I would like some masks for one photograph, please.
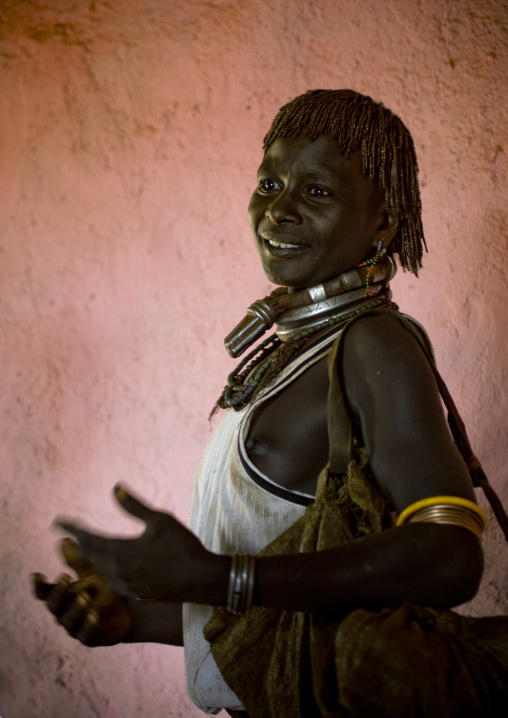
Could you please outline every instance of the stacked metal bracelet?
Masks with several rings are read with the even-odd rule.
[[[481,538],[487,524],[485,515],[479,506],[473,502],[456,496],[436,496],[413,503],[400,514],[396,522],[397,527],[405,523],[418,522],[424,522],[455,525],[465,528]]]
[[[255,557],[251,555],[241,555],[235,554],[232,557],[228,589],[227,602],[227,608],[233,615],[243,615],[252,605],[254,586],[255,562]]]

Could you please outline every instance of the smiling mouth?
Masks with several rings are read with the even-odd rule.
[[[262,235],[262,238],[269,249],[282,250],[294,250],[301,251],[307,249],[307,245],[297,244],[286,242],[277,241],[270,236]]]

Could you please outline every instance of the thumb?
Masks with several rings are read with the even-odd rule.
[[[63,557],[68,566],[75,571],[79,578],[83,578],[96,573],[92,562],[86,559],[82,554],[78,543],[69,538],[64,538],[61,543],[60,546]]]
[[[122,486],[118,485],[114,487],[114,493],[117,500],[124,510],[130,514],[140,519],[146,523],[148,523],[153,516],[157,513],[125,490]]]

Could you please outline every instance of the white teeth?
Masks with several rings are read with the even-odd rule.
[[[298,248],[298,245],[296,245],[285,243],[281,243],[271,239],[268,239],[268,241],[271,246],[283,248]]]

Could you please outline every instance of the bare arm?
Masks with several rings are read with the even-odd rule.
[[[132,629],[125,639],[125,643],[154,642],[183,647],[182,611],[182,605],[177,603],[170,603],[129,599],[127,603],[133,619]]]
[[[397,511],[423,498],[438,495],[456,495],[474,501],[474,494],[468,471],[450,435],[442,409],[434,376],[416,340],[393,317],[375,316],[354,324],[344,341],[343,376],[350,408],[358,432],[362,436],[378,486]],[[451,526],[414,524],[392,529],[322,554],[302,555],[289,558],[277,557],[259,560],[256,599],[260,604],[314,611],[338,611],[359,606],[375,608],[396,605],[406,601],[439,607],[450,607],[470,599],[476,591],[483,571],[483,556],[479,540],[465,529]]]
[[[451,526],[412,524],[354,541],[345,546],[316,553],[262,558],[257,561],[257,575],[255,593],[256,604],[316,613],[338,614],[361,607],[373,609],[395,606],[408,602],[448,609],[473,597],[477,589],[483,567],[481,547],[477,538],[463,529]]]
[[[443,494],[457,495],[474,501],[474,493],[468,470],[452,438],[442,409],[440,396],[433,373],[417,341],[393,316],[375,315],[354,324],[345,340],[343,370],[348,402],[358,431],[362,437],[378,485],[386,497],[398,511],[415,501],[428,496]]]
[[[475,499],[467,470],[450,436],[442,411],[434,376],[416,340],[390,317],[379,316],[365,319],[353,326],[345,339],[343,367],[348,402],[358,429],[363,437],[379,487],[397,510],[428,496],[448,494]],[[329,551],[305,555],[258,558],[255,597],[256,604],[304,611],[342,614],[346,610],[361,606],[373,608],[396,605],[409,601],[439,607],[450,607],[471,598],[477,588],[483,569],[481,546],[477,538],[464,529],[452,526],[414,524],[392,529]],[[147,531],[137,540],[104,539],[85,532],[70,523],[63,525],[78,537],[86,554],[94,560],[100,572],[119,583],[120,591],[135,596],[172,602],[189,601],[214,605],[226,605],[230,558],[209,553],[194,536],[169,515],[153,511],[123,492],[116,492],[123,507],[147,522]]]
[[[474,494],[468,471],[450,435],[442,409],[434,376],[416,340],[391,317],[375,316],[354,324],[345,339],[343,370],[348,402],[358,430],[363,439],[378,486],[398,511],[427,496],[456,495],[474,501]],[[256,599],[260,604],[314,611],[338,611],[359,606],[376,608],[395,605],[408,601],[439,607],[449,607],[470,599],[476,591],[483,571],[483,558],[479,540],[465,529],[451,526],[414,524],[392,529],[322,554],[302,555],[289,558],[278,557],[259,560]]]

